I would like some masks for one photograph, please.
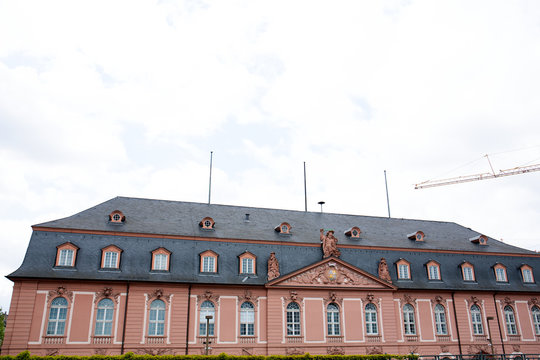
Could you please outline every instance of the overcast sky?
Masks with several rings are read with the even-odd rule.
[[[0,275],[5,276],[17,269],[23,260],[33,224],[68,216],[119,195],[123,196],[207,202],[210,151],[214,151],[212,203],[304,210],[303,161],[307,164],[308,211],[320,211],[318,201],[325,200],[324,211],[388,217],[384,178],[386,168],[392,217],[456,222],[488,236],[529,249],[540,250],[540,172],[415,191],[414,184],[425,180],[486,172],[491,169],[483,155],[489,154],[495,171],[540,162],[540,1],[64,1],[0,1],[0,240],[3,252]],[[3,277],[0,281],[0,307],[8,309],[13,283]]]

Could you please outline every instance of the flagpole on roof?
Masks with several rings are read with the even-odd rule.
[[[391,217],[390,212],[389,198],[388,191],[387,181],[386,170],[384,170],[385,183],[386,191],[387,203],[388,211],[388,215],[389,219]]]
[[[213,151],[211,151],[210,154],[210,168],[209,185],[208,202],[209,205],[211,201],[211,189],[212,171],[212,165]]]
[[[304,184],[305,200],[305,212],[307,212],[307,194],[306,177],[306,163],[304,160]]]

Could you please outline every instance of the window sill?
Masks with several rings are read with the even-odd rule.
[[[61,270],[76,271],[77,269],[73,266],[55,266],[54,265],[53,270]]]
[[[99,268],[98,271],[103,272],[121,272],[120,268]]]
[[[150,273],[153,274],[170,274],[170,271],[168,270],[151,270]]]

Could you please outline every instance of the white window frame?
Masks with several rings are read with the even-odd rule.
[[[60,249],[59,254],[58,266],[73,266],[74,250],[72,249]]]
[[[167,266],[169,254],[160,253],[156,253],[155,255],[154,253],[154,263],[153,270],[168,270]]]
[[[340,316],[339,307],[334,303],[330,303],[327,307],[327,336],[340,336],[341,332],[340,331]]]
[[[398,273],[399,279],[403,279],[407,280],[410,279],[410,273],[409,264],[407,264],[401,263],[403,264],[398,264]]]
[[[533,318],[533,322],[535,330],[535,334],[538,336],[540,336],[540,307],[537,306],[533,306],[531,310],[532,316]]]
[[[369,335],[378,335],[377,309],[375,305],[372,303],[368,303],[365,307],[366,334]]]
[[[440,277],[439,266],[433,264],[428,266],[429,278],[431,280],[438,280],[442,279]]]
[[[292,302],[287,305],[286,314],[287,336],[301,336],[300,317],[300,307],[297,302]]]
[[[403,313],[404,331],[405,335],[416,335],[415,316],[414,312],[414,308],[413,306],[409,304],[405,304],[403,307]]]
[[[95,328],[94,335],[97,336],[111,336],[112,334],[113,317],[114,311],[114,302],[110,299],[106,298],[99,301],[97,307]]]
[[[215,267],[215,259],[217,259],[213,256],[203,256],[203,272],[212,273],[216,272]]]
[[[246,301],[242,303],[240,310],[240,336],[255,336],[255,309],[253,303]]]
[[[466,281],[474,281],[474,275],[473,268],[470,266],[468,265],[463,267],[463,280]]]
[[[164,336],[165,330],[165,317],[166,305],[164,301],[159,299],[155,299],[150,305],[149,315],[148,330],[148,336]]]
[[[475,304],[470,307],[470,311],[471,321],[473,333],[475,335],[483,335],[484,333],[482,320],[481,315],[481,310],[479,306]]]
[[[50,307],[46,333],[47,336],[64,336],[66,328],[68,303],[66,299],[62,297],[58,297],[53,299]],[[53,326],[51,330],[51,325]]]
[[[208,315],[212,316],[208,323],[208,329],[209,331],[208,336],[214,336],[215,312],[215,306],[210,300],[205,300],[201,305],[199,320],[199,336],[207,336],[206,330],[206,326],[207,322],[206,317]]]
[[[104,253],[103,268],[118,268],[118,252],[112,251],[108,251]]]
[[[435,307],[434,311],[436,330],[436,334],[439,335],[448,335],[448,331],[447,327],[446,316],[445,308],[442,304],[437,304]]]
[[[242,274],[254,274],[254,259],[250,257],[244,257],[241,259],[242,263]]]
[[[499,268],[495,268],[496,280],[498,282],[507,282],[506,270],[504,268],[498,267]]]
[[[523,278],[523,282],[526,283],[533,283],[534,281],[533,282],[532,270],[527,268],[523,268],[525,269],[522,269]]]
[[[517,329],[515,315],[513,308],[509,305],[504,306],[504,312],[506,325],[507,333],[510,335],[516,335],[518,334]]]

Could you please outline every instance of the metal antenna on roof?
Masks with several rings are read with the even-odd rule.
[[[321,214],[323,211],[323,205],[326,203],[323,201],[319,201],[318,204],[320,205],[321,209]]]
[[[305,200],[305,212],[307,212],[307,194],[306,177],[306,163],[304,160],[304,184]]]
[[[213,151],[211,151],[210,164],[210,169],[209,186],[208,203],[209,205],[211,201],[211,189],[212,171],[212,167]]]
[[[388,192],[387,179],[386,174],[386,170],[384,170],[385,182],[386,191],[387,203],[388,211],[388,215],[389,219],[391,217],[390,212],[389,197]]]

